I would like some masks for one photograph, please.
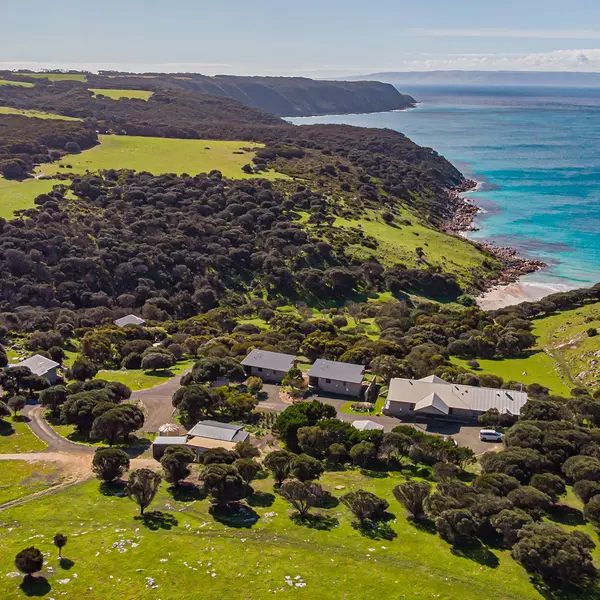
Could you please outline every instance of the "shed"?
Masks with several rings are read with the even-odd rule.
[[[164,454],[167,448],[171,446],[185,446],[187,441],[187,436],[159,436],[154,439],[152,446],[152,454],[154,459],[160,460]]]
[[[362,383],[364,379],[364,373],[365,367],[362,365],[333,361],[322,359],[317,359],[308,371],[309,381],[309,385],[314,389],[328,393],[337,394],[354,397],[360,397],[362,392]]]
[[[51,384],[55,383],[58,377],[57,370],[60,365],[58,363],[38,354],[24,360],[19,363],[9,365],[10,368],[20,366],[29,368],[32,373],[41,377],[45,377]]]
[[[135,315],[131,314],[120,318],[114,321],[114,324],[120,327],[124,327],[129,325],[140,326],[145,324],[145,320]]]
[[[250,434],[244,430],[242,425],[237,425],[208,420],[204,420],[197,423],[188,433],[189,438],[195,437],[221,441],[222,442],[230,442],[234,444],[243,441],[248,441]]]
[[[258,349],[254,349],[242,360],[241,364],[248,376],[256,376],[266,381],[270,382],[281,383],[286,374],[296,365],[296,356],[292,355]]]
[[[372,430],[376,430],[383,431],[384,427],[385,426],[370,420],[358,420],[351,423],[357,429],[361,431]]]

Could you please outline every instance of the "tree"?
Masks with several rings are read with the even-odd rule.
[[[142,370],[148,370],[155,373],[158,370],[164,370],[168,369],[176,364],[176,358],[170,353],[166,353],[150,352],[143,357],[141,365]]]
[[[513,504],[516,508],[520,508],[529,514],[535,519],[540,519],[549,509],[551,505],[551,500],[548,495],[531,486],[522,486],[508,493],[507,497]]]
[[[323,494],[323,490],[321,486],[313,482],[305,482],[294,480],[286,480],[281,486],[279,493],[281,497],[288,501],[298,513],[300,517],[304,518],[308,513],[311,507],[317,505]]]
[[[328,460],[335,464],[342,464],[348,461],[349,457],[348,452],[343,444],[338,443],[334,443],[329,446],[327,456]]]
[[[425,510],[425,504],[431,493],[431,485],[427,482],[410,480],[398,485],[392,490],[395,497],[404,507],[414,519],[419,520],[424,516]]]
[[[234,461],[233,465],[241,476],[247,486],[255,479],[261,468],[259,464],[252,458],[241,458]]]
[[[196,453],[190,448],[183,446],[169,446],[166,450],[160,462],[163,469],[164,477],[167,482],[176,487],[180,485],[181,481],[190,476],[191,472],[190,465],[196,460]]]
[[[211,496],[215,504],[219,506],[226,506],[232,502],[238,501],[244,498],[248,494],[247,486],[242,477],[235,467],[231,465],[221,464],[211,464],[204,468],[199,477],[203,482],[204,490],[207,495]]]
[[[548,465],[547,460],[538,451],[528,448],[520,448],[516,447],[496,452],[487,452],[480,458],[480,462],[483,473],[502,473],[514,477],[522,483],[528,483],[531,477],[535,474],[547,471]]]
[[[127,481],[126,490],[128,497],[136,502],[140,508],[140,515],[144,516],[144,510],[150,505],[156,494],[162,480],[160,475],[149,469],[145,468],[141,468],[131,472]]]
[[[344,495],[339,499],[358,519],[361,525],[364,525],[365,521],[383,517],[389,505],[387,501],[370,492],[362,490],[357,490]]]
[[[600,529],[600,495],[596,495],[590,499],[586,505],[585,505],[583,513],[586,520],[590,522],[598,529]]]
[[[585,505],[593,497],[600,494],[600,482],[584,480],[580,480],[574,484],[573,489],[575,493],[582,501]]]
[[[263,388],[263,380],[259,377],[251,376],[246,380],[246,385],[249,391],[253,394],[258,394]]]
[[[532,517],[527,513],[520,509],[505,509],[491,517],[490,522],[491,526],[502,536],[505,547],[512,548],[518,540],[518,532],[526,525],[533,523]]]
[[[306,454],[302,454],[292,459],[290,467],[290,474],[301,482],[311,481],[319,478],[323,474],[324,470],[322,463],[313,457]]]
[[[332,442],[332,437],[329,431],[318,426],[301,427],[297,432],[298,444],[300,448],[304,453],[316,458],[323,458]]]
[[[257,400],[251,393],[245,393],[230,389],[222,388],[224,400],[223,409],[226,414],[232,419],[238,421],[249,421],[252,412],[257,405]]]
[[[92,439],[105,441],[111,448],[123,432],[123,422],[122,413],[119,407],[115,407],[102,413],[94,420],[90,435]]]
[[[201,461],[204,465],[215,464],[233,464],[238,457],[236,452],[220,447],[208,449],[201,456]]]
[[[10,414],[10,410],[6,404],[6,403],[1,400],[0,401],[0,420],[5,417],[9,417],[11,413]]]
[[[600,460],[590,456],[581,456],[572,456],[565,461],[562,467],[562,471],[568,478],[574,482],[577,482],[582,480],[595,481],[600,481]]]
[[[58,533],[54,536],[53,540],[53,544],[58,548],[59,558],[59,559],[62,558],[62,548],[66,545],[67,541],[67,536],[64,535],[60,533]]]
[[[84,381],[95,377],[98,371],[97,366],[89,359],[82,357],[78,357],[74,362],[68,374],[69,374],[70,378],[80,381]]]
[[[278,450],[268,454],[265,458],[263,464],[271,473],[277,484],[281,485],[284,480],[289,476],[292,462],[295,457],[294,453],[284,450]]]
[[[15,559],[15,566],[20,572],[24,573],[26,578],[30,578],[32,574],[39,571],[43,568],[44,558],[40,550],[34,547],[28,547],[18,553]]]
[[[550,473],[535,474],[531,480],[530,485],[547,495],[554,504],[557,501],[558,497],[564,494],[566,490],[565,482],[560,476]]]
[[[373,443],[364,441],[354,445],[350,450],[349,454],[354,464],[364,468],[375,459],[377,454],[375,445]]]
[[[316,400],[309,402],[300,402],[286,408],[283,412],[278,415],[274,428],[278,433],[289,449],[293,451],[301,451],[298,444],[297,433],[300,428],[315,425],[320,421],[326,419],[333,419],[336,415],[336,409],[332,406]]]
[[[514,559],[521,563],[529,572],[539,574],[546,583],[577,587],[585,585],[589,579],[596,575],[596,569],[593,564],[591,552],[596,546],[588,535],[580,531],[567,532],[562,528],[554,524],[543,522],[535,522],[524,526],[518,533],[518,541],[513,547],[511,553]]]
[[[222,406],[223,400],[221,395],[214,389],[198,384],[192,384],[178,389],[173,396],[172,403],[175,408],[189,421],[198,421],[201,417],[212,415]]]
[[[441,482],[452,479],[456,478],[458,476],[459,470],[457,466],[451,463],[440,462],[433,465],[433,473],[435,480]]]
[[[256,458],[260,456],[260,452],[258,448],[251,443],[246,441],[237,442],[235,446],[235,453],[241,458]]]
[[[15,417],[19,411],[20,411],[24,408],[26,401],[25,397],[20,395],[16,395],[9,398],[7,404],[10,409]]]
[[[55,385],[43,390],[40,395],[40,401],[43,406],[49,409],[54,418],[58,418],[61,406],[66,402],[68,394],[65,386],[61,385]]]
[[[124,451],[119,449],[104,448],[96,450],[92,463],[92,468],[97,477],[106,482],[111,482],[118,478],[122,477],[125,471],[129,469],[130,462],[128,456]]]
[[[511,491],[519,487],[519,481],[514,477],[501,473],[486,473],[476,477],[472,486],[474,491],[479,494],[492,494],[504,497]]]
[[[388,432],[383,434],[379,450],[379,454],[382,459],[388,461],[392,458],[407,456],[412,443],[411,438],[404,434],[396,432]]]
[[[447,456],[447,460],[456,465],[463,470],[470,464],[474,464],[476,461],[475,452],[471,448],[464,446],[455,446],[449,449],[446,455]]]
[[[440,537],[454,546],[470,542],[474,539],[477,529],[477,523],[471,512],[462,508],[457,509],[444,510],[435,520],[435,525]]]

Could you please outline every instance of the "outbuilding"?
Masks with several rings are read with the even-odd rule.
[[[431,376],[418,380],[395,378],[391,380],[387,399],[382,412],[386,415],[403,418],[415,418],[420,416],[469,421],[476,420],[478,416],[493,408],[497,409],[500,413],[518,416],[528,399],[527,393],[511,390],[470,386],[450,383],[436,376]]]
[[[9,365],[9,367],[28,367],[31,373],[47,379],[51,385],[52,384],[56,383],[58,377],[57,370],[60,365],[56,362],[43,356],[37,354],[16,364]]]
[[[152,443],[152,452],[153,458],[159,461],[161,459],[168,447],[175,446],[185,446],[187,442],[187,436],[157,436]]]
[[[353,426],[360,431],[364,431],[373,430],[383,431],[384,425],[375,422],[370,420],[359,420],[352,422]]]
[[[256,376],[267,382],[281,383],[286,374],[296,365],[296,356],[275,352],[258,349],[254,349],[242,360],[241,364],[248,376]]]
[[[204,420],[196,424],[188,433],[186,445],[195,450],[198,456],[208,449],[219,448],[224,448],[229,450],[233,450],[238,442],[250,441],[250,434],[244,430],[242,425],[238,425],[208,420]]]
[[[130,325],[137,326],[141,326],[145,324],[145,320],[133,314],[129,314],[114,321],[114,324],[119,327],[132,326]]]
[[[362,385],[364,378],[364,374],[365,366],[323,359],[317,359],[313,364],[308,372],[309,384],[311,388],[322,392],[354,397],[360,397],[362,393]]]

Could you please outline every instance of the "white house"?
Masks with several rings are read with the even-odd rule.
[[[58,377],[57,370],[60,365],[58,363],[40,355],[37,354],[16,364],[9,365],[9,367],[14,367],[21,366],[29,368],[32,373],[41,377],[45,377],[51,384],[55,383]]]

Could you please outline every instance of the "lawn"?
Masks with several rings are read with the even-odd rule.
[[[34,199],[41,194],[49,192],[54,186],[61,182],[54,180],[27,179],[23,181],[6,180],[0,176],[0,217],[7,219],[11,219],[15,211],[34,207]]]
[[[197,360],[193,359],[183,360],[178,363],[168,371],[163,372],[159,371],[154,373],[148,371],[138,370],[99,371],[96,378],[108,381],[114,381],[126,384],[132,391],[136,391],[151,388],[166,382],[173,377],[180,374],[187,369],[192,367]]]
[[[381,412],[386,400],[385,396],[379,396],[375,404],[375,408],[371,412],[367,412],[355,411],[350,407],[358,401],[354,400],[349,401],[342,405],[340,411],[343,413],[362,416],[366,419]]]
[[[51,175],[59,172],[59,165],[72,165],[72,170],[60,169],[60,172],[70,172],[81,173],[103,169],[130,169],[158,174],[174,172],[178,174],[187,173],[194,175],[216,169],[220,170],[225,177],[240,179],[257,176],[245,174],[240,168],[251,161],[255,150],[263,146],[252,142],[233,141],[197,140],[132,136],[99,135],[100,145],[76,155],[69,155],[57,162],[41,166],[38,171],[46,175]],[[282,176],[274,172],[266,172],[259,175],[268,179],[273,179]]]
[[[9,418],[0,420],[0,454],[36,452],[43,450],[47,447],[45,443],[36,436],[27,425],[26,423],[19,419],[15,420]]]
[[[61,481],[62,477],[54,463],[50,462],[46,463],[42,462],[38,462],[32,463],[24,461],[0,461],[0,504],[11,501],[48,488]]]
[[[148,100],[153,93],[152,91],[142,90],[111,89],[89,89],[95,96],[99,94],[117,100],[123,98]]]
[[[80,73],[15,73],[13,75],[30,77],[38,79],[42,79],[46,78],[52,81],[78,81],[83,82],[87,81],[87,75]]]
[[[432,229],[422,224],[419,218],[404,210],[401,219],[410,221],[411,225],[403,224],[402,220],[396,225],[388,225],[371,212],[369,219],[352,220],[337,218],[334,225],[338,227],[360,227],[365,234],[375,238],[379,241],[379,247],[374,250],[361,245],[350,246],[349,250],[355,257],[365,260],[374,256],[387,265],[404,264],[409,268],[439,266],[446,272],[457,274],[459,282],[471,281],[476,271],[484,272],[482,264],[487,257],[467,240]],[[416,250],[419,246],[424,251],[423,260],[425,264],[419,262]]]
[[[35,594],[102,600],[107,598],[179,600],[186,589],[185,597],[206,599],[239,598],[254,600],[281,594],[314,600],[401,598],[412,600],[435,598],[446,600],[530,600],[542,598],[529,581],[529,575],[504,551],[493,550],[472,559],[456,554],[438,536],[412,526],[390,492],[401,477],[396,474],[367,477],[355,471],[327,473],[321,483],[336,496],[361,487],[386,497],[396,518],[389,523],[388,539],[366,538],[351,526],[352,517],[341,504],[322,511],[332,529],[316,529],[297,524],[289,518],[289,505],[272,493],[272,481],[267,479],[254,482],[253,508],[242,521],[217,522],[209,512],[208,500],[176,501],[163,486],[149,510],[162,511],[153,521],[153,530],[134,518],[138,509],[128,498],[102,494],[96,480],[5,511],[1,520],[12,525],[3,532],[0,559],[7,573],[14,571],[12,564],[15,554],[30,543],[50,554],[44,574],[49,582]],[[20,578],[11,574],[0,578],[0,595],[9,598],[25,597]],[[51,539],[58,531],[69,537],[63,555],[67,560],[60,566]]]
[[[0,106],[0,114],[12,114],[34,118],[47,119],[71,121],[81,121],[81,119],[61,115],[57,114],[33,110],[12,108],[13,107]]]
[[[7,80],[0,78],[0,86],[5,85],[10,85],[24,87],[33,87],[34,85],[33,83],[27,82],[23,82],[17,81]]]

